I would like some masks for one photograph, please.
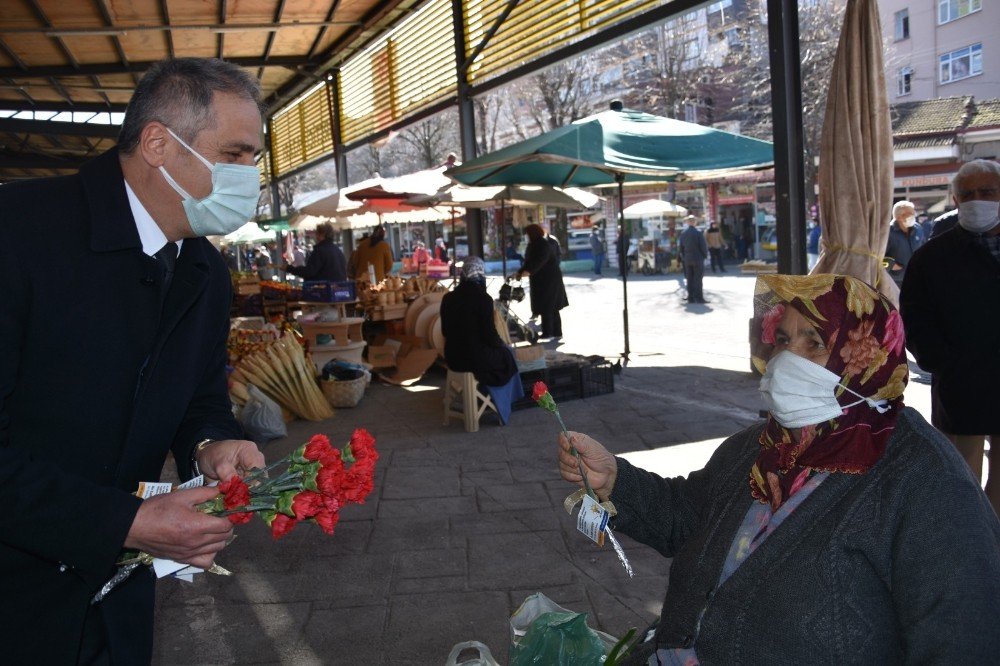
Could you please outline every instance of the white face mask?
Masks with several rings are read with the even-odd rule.
[[[905,228],[910,228],[915,225],[916,219],[914,216],[909,216],[902,218],[902,226]]]
[[[203,199],[197,200],[187,193],[169,174],[164,167],[158,167],[167,182],[183,199],[182,204],[191,227],[197,236],[224,235],[235,231],[244,225],[254,213],[259,197],[260,180],[259,167],[222,163],[213,164],[187,144],[168,128],[168,132],[211,171],[213,188],[211,193]]]
[[[1000,202],[992,201],[974,200],[961,203],[958,206],[959,225],[968,231],[981,234],[992,230],[1000,221]]]
[[[786,428],[797,428],[820,423],[840,416],[844,410],[865,402],[880,413],[884,413],[889,409],[887,400],[876,401],[862,396],[844,386],[845,390],[861,399],[841,407],[834,392],[840,384],[840,377],[816,363],[785,350],[774,356],[768,363],[759,387],[765,405],[778,422]]]

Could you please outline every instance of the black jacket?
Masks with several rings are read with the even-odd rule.
[[[559,261],[560,255],[559,245],[554,239],[542,238],[536,241],[530,241],[526,248],[524,261],[521,270],[529,273],[531,313],[539,315],[553,313],[566,307],[568,302]]]
[[[934,416],[942,429],[952,434],[987,434],[1000,432],[1000,383],[996,380],[1000,373],[1000,265],[987,250],[976,243],[972,234],[959,226],[930,240],[915,252],[908,266],[900,294],[900,309],[905,325],[907,346],[923,369],[934,374],[942,411]]]
[[[116,148],[84,165],[76,175],[4,185],[0,190],[0,500],[0,623],[5,638],[3,660],[8,663],[74,664],[89,599],[115,571],[114,564],[140,503],[132,494],[141,480],[157,480],[168,452],[173,452],[183,479],[190,475],[189,463],[193,445],[202,438],[222,439],[242,436],[230,410],[225,371],[231,288],[228,272],[218,252],[203,238],[185,239],[161,314],[159,287],[163,274],[156,260],[144,254],[126,194]],[[153,574],[143,568],[100,603],[114,664],[148,663],[152,653]]]
[[[910,261],[914,252],[924,244],[925,238],[921,225],[914,225],[908,234],[901,230],[896,223],[892,222],[888,238],[885,254],[887,258],[891,257],[892,261],[889,266],[888,272],[897,284],[901,285],[905,275],[906,268]],[[893,271],[893,264],[899,264],[902,268]]]
[[[307,280],[345,281],[347,277],[347,261],[341,249],[330,239],[325,239],[314,246],[312,253],[308,257],[305,267],[288,267],[287,272]]]
[[[442,332],[445,338],[445,358],[449,368],[457,372],[472,372],[478,381],[490,386],[503,386],[518,371],[512,354],[498,334],[494,321],[494,304],[482,285],[463,281],[451,292],[443,297],[440,309]]]

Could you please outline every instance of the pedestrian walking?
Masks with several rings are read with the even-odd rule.
[[[594,226],[589,240],[593,259],[593,271],[595,275],[602,276],[602,269],[604,262],[606,251],[605,242],[601,234],[599,226]]]
[[[728,249],[728,245],[724,241],[719,227],[715,221],[711,221],[708,229],[705,233],[706,242],[709,252],[711,269],[714,275],[717,271],[725,274],[722,252],[723,249]]]

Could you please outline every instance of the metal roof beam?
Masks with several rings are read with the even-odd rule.
[[[47,155],[6,155],[0,154],[0,169],[77,169],[87,160],[82,158],[64,159]]]
[[[0,131],[22,134],[29,134],[51,136],[72,136],[116,139],[120,129],[120,125],[89,123],[79,123],[60,121],[50,121],[9,118],[0,118]]]
[[[128,62],[127,63],[115,62],[88,64],[81,64],[77,67],[58,65],[23,67],[0,67],[0,77],[25,78],[41,78],[67,76],[95,76],[126,73],[143,73],[156,62]],[[271,66],[294,68],[316,64],[301,56],[271,56],[267,58],[259,57],[245,57],[227,58],[226,61],[240,66],[250,68]]]
[[[127,105],[113,103],[109,105],[99,102],[79,102],[69,103],[56,101],[26,100],[0,100],[0,110],[36,112],[91,112],[124,113]]]

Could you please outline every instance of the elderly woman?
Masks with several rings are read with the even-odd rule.
[[[953,446],[901,401],[907,373],[902,324],[897,310],[869,286],[851,277],[817,275],[804,277],[760,276],[756,293],[759,333],[758,368],[768,359],[760,387],[769,418],[723,441],[703,470],[669,480],[636,468],[584,434],[570,433],[595,492],[618,508],[610,526],[672,558],[669,586],[655,634],[635,649],[628,664],[765,663],[995,663],[1000,653],[1000,633],[996,628],[1000,599],[1000,522]],[[559,465],[564,479],[582,482],[565,436],[560,438]]]
[[[440,317],[445,343],[444,355],[449,368],[458,372],[471,372],[490,394],[496,407],[501,423],[506,424],[514,401],[524,395],[513,353],[498,333],[493,301],[486,291],[484,261],[474,256],[464,259],[460,281],[453,291],[443,297],[440,309]]]

